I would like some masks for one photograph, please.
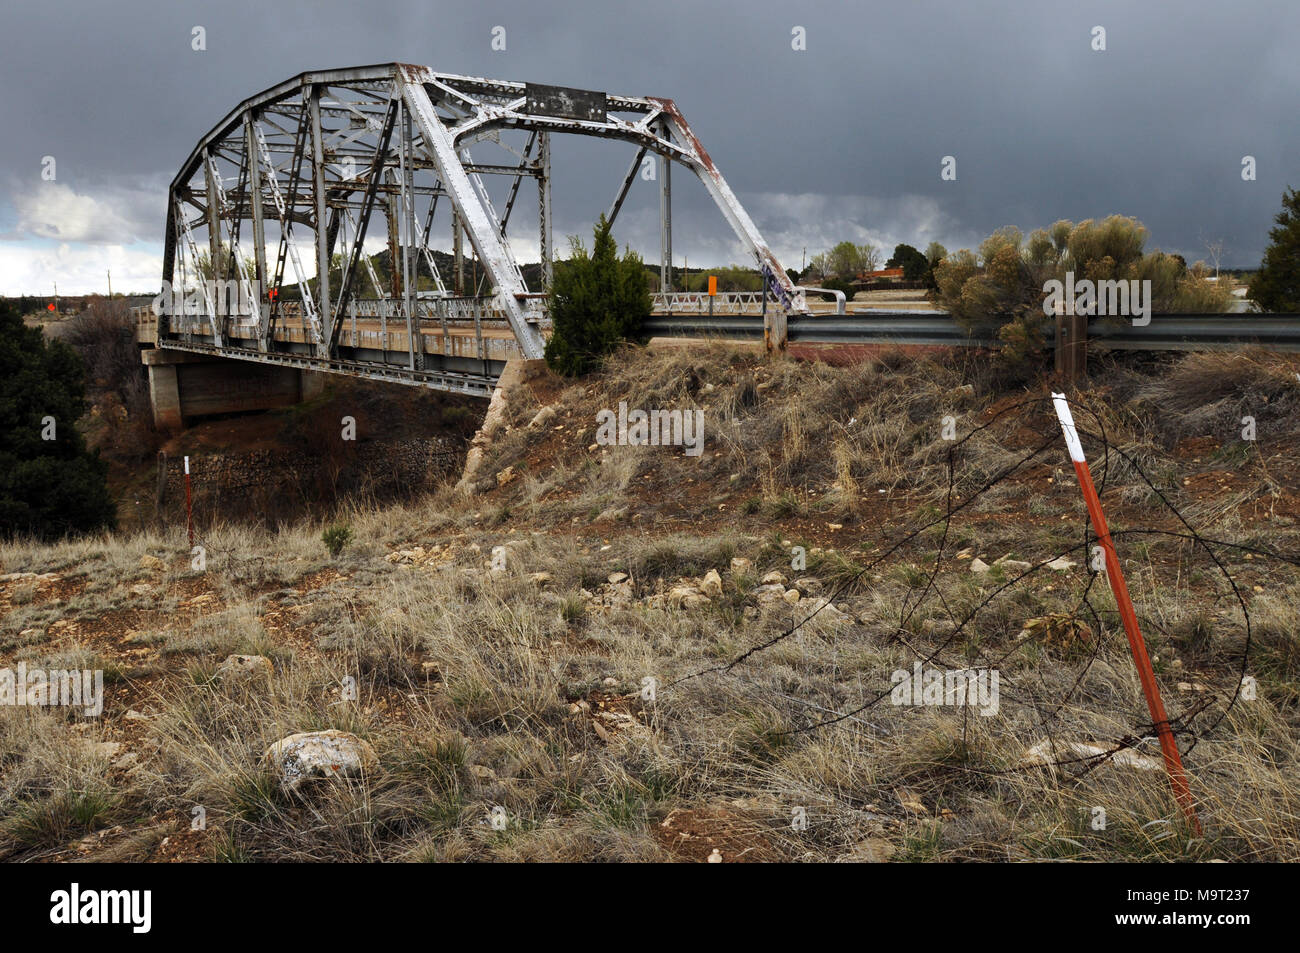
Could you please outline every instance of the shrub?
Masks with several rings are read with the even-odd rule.
[[[1283,197],[1283,208],[1275,218],[1276,227],[1270,230],[1270,245],[1266,250],[1260,268],[1249,285],[1249,297],[1266,311],[1285,312],[1300,312],[1300,192],[1289,188]]]
[[[106,464],[87,450],[83,436],[75,426],[86,410],[83,365],[75,352],[61,341],[47,341],[39,328],[27,328],[10,303],[0,303],[0,535],[28,534],[49,538],[115,526],[116,508],[106,486]]]
[[[582,375],[594,369],[624,341],[636,338],[651,309],[644,265],[639,256],[629,249],[620,260],[607,220],[602,216],[594,229],[594,246],[590,255],[577,237],[570,238],[572,253],[569,261],[557,262],[550,292],[550,306],[554,330],[545,352],[548,365],[559,373],[570,376]]]
[[[345,547],[352,540],[352,532],[350,528],[344,525],[335,525],[323,530],[321,538],[331,558],[337,558]]]

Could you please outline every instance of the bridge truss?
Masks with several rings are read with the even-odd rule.
[[[200,141],[170,186],[163,277],[172,294],[157,321],[158,346],[477,393],[490,389],[508,357],[541,358],[549,322],[544,299],[552,268],[551,135],[564,133],[627,141],[637,149],[607,214],[614,221],[645,159],[657,160],[661,227],[661,287],[656,309],[671,307],[671,172],[674,162],[696,174],[764,276],[765,291],[752,301],[736,299],[723,307],[761,309],[769,348],[785,347],[787,317],[807,312],[803,289],[795,287],[672,100],[627,96],[437,73],[419,65],[390,64],[301,74],[242,102]],[[506,235],[525,178],[535,180],[542,268],[541,286],[529,288]],[[486,175],[510,176],[509,192],[499,212],[483,182]],[[431,239],[449,233],[453,250],[450,274],[439,269]],[[379,241],[387,241],[389,277],[381,281],[369,256]],[[482,271],[483,287],[466,283],[465,239]],[[686,310],[703,309],[693,297]]]

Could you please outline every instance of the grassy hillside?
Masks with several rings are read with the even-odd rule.
[[[1194,840],[1175,809],[1106,580],[1090,572],[1083,504],[1044,391],[1005,392],[975,358],[887,354],[852,368],[765,359],[748,350],[698,346],[620,354],[603,374],[571,384],[542,377],[508,400],[505,431],[488,446],[475,494],[444,489],[415,504],[343,512],[277,531],[231,524],[205,531],[206,569],[194,570],[182,528],[46,546],[0,545],[0,664],[104,669],[107,696],[102,717],[0,707],[0,850],[7,859],[296,860],[759,860],[1300,859],[1298,770],[1300,479],[1293,454],[1300,418],[1300,362],[1257,355],[1207,355],[1096,368],[1095,384],[1074,405],[1207,831]],[[334,727],[366,740],[378,759],[363,774],[286,789],[263,753],[285,735]],[[628,407],[703,410],[705,441],[699,457],[675,447],[603,446],[595,439],[598,413]],[[891,703],[892,677],[916,665],[998,670],[998,709]],[[270,659],[267,677],[240,680],[221,663],[233,653]],[[333,560],[318,538],[325,522],[347,523],[353,541]],[[1242,417],[1255,418],[1256,440],[1242,440]],[[1236,698],[1244,670],[1258,691]]]

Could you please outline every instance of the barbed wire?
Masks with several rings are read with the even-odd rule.
[[[905,593],[892,639],[906,648],[918,662],[971,670],[971,659],[958,663],[944,655],[975,620],[1001,596],[1050,564],[1082,550],[1084,566],[1097,539],[1089,518],[1082,519],[1082,541],[1001,581],[959,619],[938,585],[954,519],[1049,448],[1064,446],[1053,414],[1048,437],[993,474],[974,492],[957,499],[958,462],[963,451],[976,437],[1012,414],[1030,413],[1052,403],[1052,397],[1032,397],[999,408],[947,448],[945,512],[906,533],[836,586],[809,614],[726,661],[681,676],[662,686],[665,690],[712,674],[741,678],[748,684],[826,716],[809,724],[771,733],[776,736],[802,735],[833,726],[863,725],[879,731],[889,731],[859,716],[892,695],[893,684],[851,709],[837,710],[767,688],[741,675],[741,668],[754,658],[795,635],[875,570],[936,526],[943,526],[932,566],[923,584]],[[1239,700],[1249,667],[1254,636],[1247,599],[1215,547],[1221,547],[1300,567],[1300,556],[1203,535],[1146,473],[1134,456],[1112,441],[1101,415],[1088,405],[1075,405],[1095,426],[1095,430],[1076,425],[1078,434],[1100,449],[1098,495],[1104,495],[1120,466],[1128,466],[1184,529],[1180,531],[1147,526],[1109,531],[1112,540],[1133,536],[1158,536],[1187,541],[1206,555],[1226,581],[1242,617],[1245,637],[1236,685],[1220,711],[1205,727],[1198,727],[1196,722],[1222,700],[1222,693],[1209,693],[1169,720],[1170,729],[1187,740],[1182,753],[1190,753],[1202,739],[1215,731]],[[1022,703],[1035,713],[1046,734],[1069,705],[1100,656],[1117,611],[1093,603],[1093,588],[1106,572],[1093,569],[1067,617],[1071,622],[1086,613],[1095,634],[1089,652],[1068,689],[1051,702],[999,686],[1000,697]],[[959,770],[986,776],[1005,775],[1044,768],[1081,767],[1076,778],[1155,737],[1158,726],[1138,721],[1133,731],[1113,740],[1099,753],[995,769],[961,764]],[[954,625],[937,647],[927,652],[909,642],[911,620],[933,593]],[[995,670],[1026,645],[1021,640],[998,656],[982,661]],[[966,731],[970,705],[963,705],[963,736]],[[1150,628],[1152,621],[1142,616],[1143,625]],[[1048,733],[1052,751],[1058,747]]]

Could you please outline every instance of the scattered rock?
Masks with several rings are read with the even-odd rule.
[[[707,859],[707,863],[723,863],[723,859],[720,849],[714,848]]]
[[[1032,568],[1032,563],[1025,561],[1012,559],[1008,556],[1005,556],[995,561],[994,565],[999,566],[1008,571],[1021,572],[1026,572]]]
[[[670,589],[666,596],[666,600],[669,606],[677,608],[693,609],[710,603],[710,599],[693,586],[678,585]]]
[[[153,594],[154,590],[154,586],[146,583],[140,583],[131,587],[129,591],[132,596],[147,596]]]
[[[921,622],[921,629],[922,633],[929,636],[940,635],[940,636],[950,634],[955,627],[955,623],[952,620],[939,618],[927,618]]]
[[[824,589],[824,585],[822,581],[816,577],[809,576],[802,577],[794,581],[793,586],[806,596],[820,594]]]
[[[1061,556],[1045,564],[1048,569],[1059,572],[1064,572],[1076,567],[1078,564],[1064,556]]]
[[[130,708],[123,716],[125,720],[144,721],[148,720],[148,716],[140,712]]]
[[[736,557],[732,557],[730,564],[730,570],[733,575],[746,575],[751,573],[753,566],[752,561],[746,558]]]
[[[855,845],[846,859],[853,862],[878,863],[887,863],[897,852],[897,848],[886,839],[878,837],[868,837]]]
[[[263,760],[279,774],[282,785],[289,791],[296,792],[305,781],[321,778],[353,777],[371,772],[378,766],[378,757],[371,745],[355,735],[334,729],[289,735],[274,744],[264,753]]]
[[[274,669],[271,660],[263,656],[253,655],[230,655],[218,667],[217,674],[223,681],[232,684],[237,684],[261,680],[269,681],[272,677]]]
[[[517,476],[513,463],[496,474],[496,482],[499,487],[504,486],[512,482]]]
[[[545,426],[555,417],[557,412],[555,406],[548,405],[541,408],[532,419],[527,427],[532,428],[537,428]]]
[[[809,604],[809,614],[804,618],[809,618],[818,623],[832,625],[848,625],[854,621],[852,617],[839,609],[824,598],[819,598]]]
[[[721,577],[716,570],[710,569],[703,577],[700,584],[700,589],[704,595],[714,599],[721,598],[723,594],[723,589]]]
[[[773,571],[764,575],[760,581],[763,586],[771,585],[785,585],[787,581],[787,577],[779,571]]]
[[[530,582],[538,587],[548,585],[552,580],[552,575],[547,572],[535,572],[530,575]]]
[[[971,560],[970,572],[981,575],[987,574],[990,570],[989,565],[979,558],[976,557]]]
[[[1058,762],[1104,757],[1109,749],[1081,742],[1044,739],[1028,749],[1019,763],[1023,766],[1045,766],[1054,771]],[[1124,748],[1102,762],[1143,770],[1160,770],[1161,762]]]
[[[900,789],[895,792],[900,805],[907,811],[920,814],[928,814],[928,811],[923,802],[912,792],[905,789]]]
[[[112,766],[116,769],[129,773],[139,767],[139,754],[135,752],[126,752],[112,762]]]
[[[801,595],[797,589],[790,589],[785,591],[782,597],[784,602],[792,605],[797,603],[800,601]]]
[[[107,741],[103,742],[91,742],[86,745],[88,752],[91,756],[110,760],[116,757],[123,746],[118,742]]]
[[[613,586],[626,581],[631,577],[626,573],[620,572],[610,573],[606,581]]]
[[[165,571],[166,566],[162,559],[147,554],[142,556],[139,562],[139,568],[152,571]]]

